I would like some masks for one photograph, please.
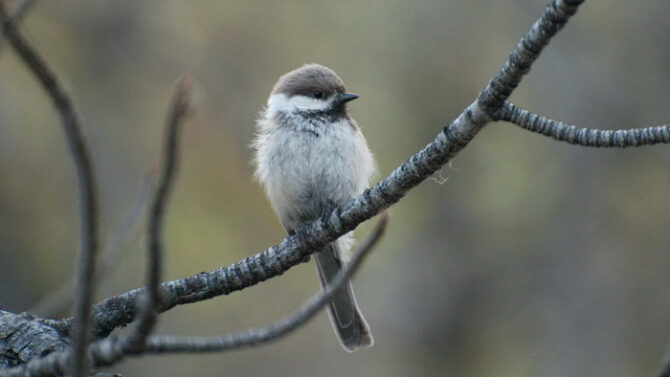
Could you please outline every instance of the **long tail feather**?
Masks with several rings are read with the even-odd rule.
[[[351,283],[349,282],[335,294],[329,306],[329,312],[332,324],[342,346],[347,352],[353,352],[361,348],[371,347],[374,342],[369,327],[360,310],[356,301]],[[322,286],[327,285],[334,277],[341,268],[341,264],[339,256],[339,252],[336,244],[331,244],[315,254],[315,261]]]

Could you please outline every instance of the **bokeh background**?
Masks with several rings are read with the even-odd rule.
[[[670,148],[666,145],[624,150],[596,150],[570,146],[501,123],[488,125],[434,180],[423,183],[392,208],[389,232],[356,278],[357,295],[376,337],[375,348],[354,354],[343,352],[334,337],[326,313],[281,341],[253,349],[222,354],[157,356],[128,359],[110,369],[130,376],[650,376],[657,372],[670,340]],[[335,69],[360,98],[350,106],[378,160],[380,179],[429,141],[476,96],[545,7],[545,0],[487,1],[229,1],[41,1],[23,23],[23,31],[63,80],[82,118],[101,184],[103,240],[111,240],[135,206],[149,171],[156,170],[167,103],[177,77],[186,72],[198,80],[196,111],[183,133],[181,169],[167,218],[165,279],[179,278],[227,265],[282,241],[284,233],[252,174],[250,145],[256,118],[278,76],[305,63],[318,62]],[[6,45],[0,52],[0,307],[15,311],[26,311],[71,277],[78,240],[75,177],[57,115],[44,93]],[[658,1],[588,1],[540,57],[511,100],[542,115],[599,128],[625,128],[670,123],[670,2]],[[298,266],[281,277],[233,295],[175,309],[161,317],[158,333],[211,335],[266,324],[289,313],[319,289],[312,263]],[[142,236],[133,236],[126,252],[98,289],[98,299],[142,285],[145,260]],[[371,227],[369,223],[357,231],[360,240]]]

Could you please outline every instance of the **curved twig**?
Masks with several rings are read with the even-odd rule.
[[[5,9],[5,0],[0,0],[0,18],[4,34],[22,60],[40,82],[50,97],[61,117],[63,126],[76,169],[78,180],[80,213],[81,221],[81,243],[77,265],[75,292],[75,313],[73,341],[74,357],[72,365],[72,372],[75,377],[83,377],[86,373],[86,350],[89,338],[90,311],[94,290],[93,279],[95,268],[98,246],[98,214],[97,191],[90,154],[81,130],[80,122],[74,110],[71,100],[54,74],[45,62],[21,35]]]
[[[623,148],[657,144],[658,143],[670,143],[670,125],[663,125],[637,129],[617,130],[599,130],[571,125],[535,114],[509,102],[505,102],[502,107],[496,114],[496,119],[506,121],[533,132],[548,136],[560,141],[583,146],[602,148],[615,147]]]
[[[305,303],[298,311],[267,326],[259,328],[252,328],[242,331],[215,337],[152,336],[147,339],[147,344],[142,353],[206,352],[219,352],[242,348],[273,341],[291,332],[306,323],[325,307],[336,292],[357,271],[363,260],[383,235],[388,222],[387,212],[381,212],[379,221],[371,234],[358,248],[350,262],[344,269],[340,270],[332,282],[325,289]]]

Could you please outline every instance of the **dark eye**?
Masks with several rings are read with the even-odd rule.
[[[323,92],[317,90],[313,92],[313,94],[314,98],[315,98],[319,99],[323,97]]]

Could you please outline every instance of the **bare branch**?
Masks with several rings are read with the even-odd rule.
[[[15,10],[11,14],[10,18],[15,24],[19,24],[26,15],[31,8],[39,1],[37,0],[24,0],[17,5]],[[4,31],[0,36],[0,51],[4,46],[5,40]]]
[[[124,252],[130,249],[130,245],[138,240],[141,234],[138,227],[138,222],[147,211],[147,203],[151,190],[155,183],[155,178],[153,173],[147,173],[139,195],[127,216],[122,221],[121,225],[107,241],[102,253],[100,262],[97,266],[94,278],[94,282],[101,282],[103,278],[112,272],[118,264],[119,259],[124,255]],[[74,278],[66,282],[59,288],[42,299],[27,311],[49,318],[68,315],[72,304],[73,299],[72,292],[74,284]]]
[[[670,143],[670,125],[663,125],[638,129],[618,130],[602,130],[586,128],[567,124],[563,122],[550,119],[530,112],[506,101],[496,115],[496,119],[507,121],[527,130],[551,137],[557,140],[577,145],[602,148],[615,147],[632,147],[657,144],[658,143]]]
[[[168,336],[153,336],[147,339],[147,346],[141,353],[194,352],[218,352],[252,346],[273,341],[291,332],[306,323],[325,307],[336,292],[357,270],[365,257],[374,247],[383,235],[388,222],[387,212],[381,212],[379,221],[372,233],[358,248],[349,264],[344,269],[340,270],[330,285],[303,305],[298,311],[265,327],[257,328],[251,328],[246,330],[217,337],[190,337]]]
[[[94,291],[93,280],[98,244],[98,215],[97,188],[94,177],[93,168],[87,146],[81,131],[80,121],[75,113],[70,99],[52,71],[45,62],[21,35],[6,10],[5,0],[0,0],[0,20],[2,24],[3,33],[19,56],[40,82],[49,95],[61,117],[69,147],[76,169],[78,178],[81,225],[81,244],[79,253],[75,289],[75,313],[73,341],[74,357],[72,371],[75,377],[83,377],[86,373],[86,351],[89,337],[90,309]]]

